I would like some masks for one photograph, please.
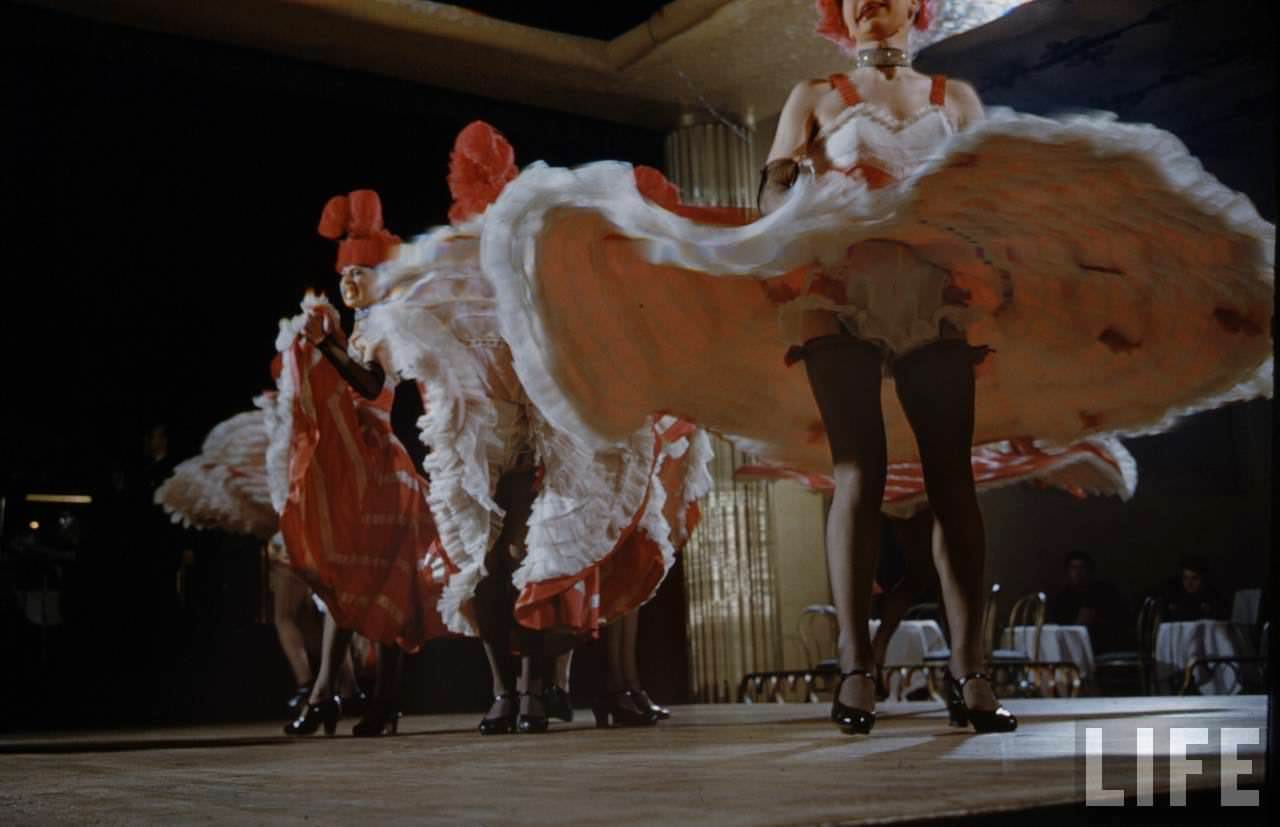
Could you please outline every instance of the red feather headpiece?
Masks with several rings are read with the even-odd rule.
[[[317,231],[324,237],[339,241],[338,256],[335,269],[339,272],[351,265],[374,267],[389,258],[400,239],[383,227],[382,208],[378,194],[371,190],[356,190],[345,196],[334,196],[325,205]]]
[[[475,121],[468,125],[458,134],[450,159],[448,183],[454,201],[448,215],[451,222],[459,223],[481,213],[496,200],[507,183],[515,178],[518,172],[514,159],[514,150],[502,134],[485,122]]]

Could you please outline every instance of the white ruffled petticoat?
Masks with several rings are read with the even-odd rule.
[[[272,507],[265,464],[267,434],[262,410],[254,410],[237,414],[215,426],[206,437],[199,454],[177,465],[172,475],[155,492],[154,499],[171,517],[173,521],[189,527],[230,531],[267,539],[276,532],[277,516]]]
[[[617,444],[598,449],[551,425],[528,399],[515,371],[511,351],[498,330],[493,287],[480,271],[478,246],[481,218],[459,227],[441,227],[400,246],[395,257],[377,268],[376,281],[380,300],[361,312],[350,341],[351,356],[368,365],[376,360],[394,377],[418,382],[426,410],[419,422],[422,440],[429,448],[423,467],[430,479],[429,503],[444,548],[460,571],[451,576],[440,603],[440,611],[451,630],[475,634],[467,605],[485,571],[484,560],[500,528],[503,512],[493,498],[500,475],[526,463],[540,463],[544,470],[529,520],[525,554],[513,577],[516,588],[576,574],[606,558],[638,517],[638,525],[659,545],[667,569],[673,562],[672,529],[663,515],[664,494],[658,475],[665,458],[658,454],[654,420],[645,418]],[[706,493],[708,452],[698,452],[697,462],[689,462],[685,505]]]
[[[860,333],[900,351],[937,337],[940,320],[949,320],[974,345],[994,349],[977,369],[976,445],[1031,437],[1062,447],[1088,437],[1159,432],[1185,414],[1272,393],[1271,338],[1274,227],[1259,217],[1247,198],[1222,187],[1169,132],[1098,116],[1050,119],[1005,112],[940,142],[905,181],[874,191],[854,176],[802,177],[779,210],[743,228],[695,224],[645,200],[635,188],[629,165],[599,162],[572,171],[535,164],[510,184],[488,212],[481,242],[482,266],[497,288],[497,313],[528,396],[552,423],[598,445],[609,445],[635,430],[651,412],[671,413],[730,436],[765,461],[815,473],[829,473],[830,460],[820,418],[803,372],[782,365],[788,340],[778,323],[780,308],[835,307]],[[882,388],[890,462],[915,460],[915,444],[890,381]],[[825,279],[846,291],[841,302],[806,289]]]

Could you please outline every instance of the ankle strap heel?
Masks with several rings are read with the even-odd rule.
[[[947,689],[947,700],[950,725],[960,727],[972,725],[976,733],[998,733],[1015,731],[1018,725],[1016,717],[998,702],[995,710],[977,710],[969,708],[964,699],[963,690],[965,685],[974,680],[983,680],[990,684],[994,683],[989,674],[981,671],[971,672],[959,678],[953,677],[948,669],[944,676]]]
[[[835,696],[831,712],[831,719],[843,733],[850,735],[868,735],[875,724],[876,716],[874,711],[865,710],[843,704],[839,698],[840,691],[845,681],[850,678],[859,677],[869,680],[878,685],[874,673],[865,669],[854,669],[842,674],[835,688]]]

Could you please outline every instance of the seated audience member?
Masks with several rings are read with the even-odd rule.
[[[1082,625],[1087,627],[1095,653],[1103,653],[1129,647],[1133,642],[1132,618],[1128,601],[1113,587],[1095,579],[1095,563],[1087,552],[1077,551],[1065,555],[1065,585],[1049,599],[1046,609],[1046,622],[1063,625]]]
[[[1173,622],[1226,619],[1228,613],[1227,602],[1211,583],[1206,562],[1201,557],[1191,556],[1183,559],[1180,565],[1180,574],[1169,579],[1162,604],[1164,621]]]

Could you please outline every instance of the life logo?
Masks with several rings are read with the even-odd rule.
[[[1264,755],[1262,728],[1254,726],[1145,726],[1129,723],[1125,725],[1082,723],[1077,726],[1081,774],[1085,803],[1089,807],[1157,806],[1186,807],[1189,786],[1197,793],[1218,788],[1220,807],[1257,807],[1260,803],[1259,790],[1246,785],[1260,785]]]

